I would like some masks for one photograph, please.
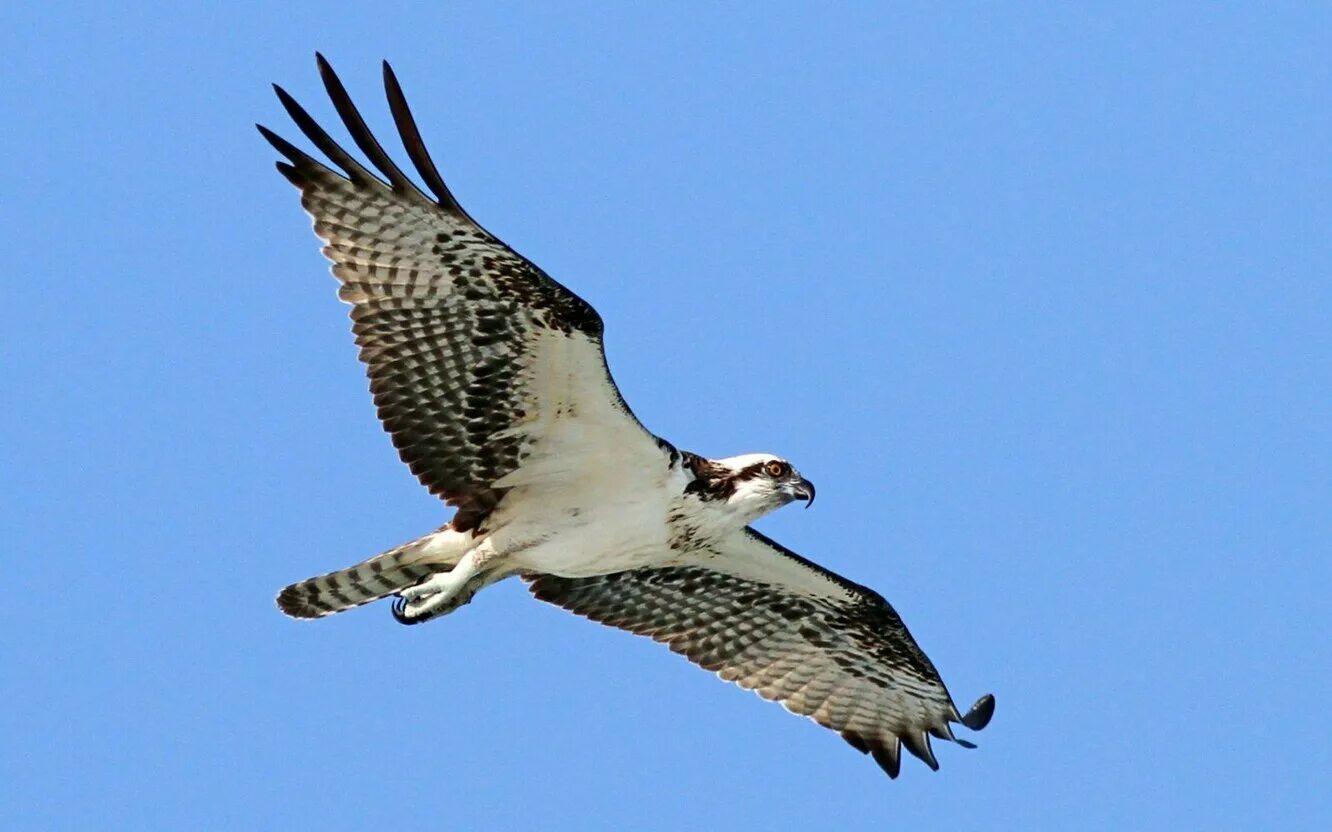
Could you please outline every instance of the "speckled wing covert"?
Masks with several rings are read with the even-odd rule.
[[[550,575],[526,576],[535,597],[604,624],[653,638],[698,665],[837,732],[854,748],[871,756],[892,778],[899,776],[901,745],[934,769],[938,767],[929,736],[975,746],[954,736],[950,722],[980,731],[989,721],[994,709],[993,695],[984,696],[964,715],[958,711],[934,666],[916,643],[897,614],[881,595],[821,568],[751,529],[744,529],[713,551],[701,553],[696,565],[641,569],[595,577],[571,579]]]
[[[328,93],[351,137],[384,179],[365,168],[333,140],[291,96],[275,85],[279,99],[302,133],[342,171],[337,173],[261,125],[259,131],[288,161],[276,166],[298,188],[341,286],[339,297],[349,304],[360,358],[366,364],[378,413],[405,463],[430,491],[458,509],[452,525],[461,531],[480,525],[505,492],[496,482],[517,469],[538,444],[552,419],[580,420],[587,436],[617,448],[622,460],[635,453],[661,455],[655,439],[636,421],[608,374],[602,346],[603,321],[591,306],[479,226],[455,200],[430,159],[391,67],[384,63],[384,81],[390,108],[408,155],[434,198],[426,196],[395,164],[373,136],[328,62],[318,55],[319,70]]]

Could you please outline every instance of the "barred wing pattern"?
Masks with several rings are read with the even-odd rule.
[[[938,769],[929,736],[974,746],[954,736],[950,722],[980,731],[988,722],[994,709],[993,695],[984,696],[964,715],[958,711],[935,668],[915,642],[896,612],[880,595],[816,565],[748,528],[693,565],[642,569],[595,577],[571,579],[549,575],[527,576],[534,596],[603,624],[654,638],[701,667],[838,732],[851,746],[871,756],[892,778],[899,776],[901,744],[933,769]]]
[[[323,83],[351,137],[384,179],[365,168],[333,140],[291,96],[275,85],[279,99],[302,133],[342,171],[336,172],[260,125],[259,130],[288,161],[278,163],[278,170],[297,187],[341,287],[339,297],[352,305],[351,317],[361,360],[366,363],[377,411],[405,463],[430,491],[458,508],[453,527],[463,531],[481,524],[505,492],[495,482],[519,468],[554,419],[580,419],[585,433],[629,453],[660,454],[655,440],[633,417],[610,377],[602,347],[602,320],[592,307],[479,226],[457,203],[431,161],[392,69],[384,63],[384,81],[392,115],[411,161],[435,198],[424,195],[381,148],[326,60],[317,56]]]

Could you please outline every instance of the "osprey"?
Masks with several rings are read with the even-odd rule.
[[[324,85],[346,129],[379,175],[352,158],[282,87],[273,87],[296,126],[339,170],[326,166],[263,126],[258,129],[283,157],[276,168],[299,189],[349,312],[378,413],[402,458],[425,487],[457,510],[449,523],[429,534],[342,570],[288,585],[277,598],[281,611],[296,618],[319,618],[392,595],[395,619],[413,625],[450,613],[493,582],[519,575],[537,598],[602,623],[661,641],[698,665],[832,729],[896,778],[901,746],[937,770],[930,736],[975,747],[952,733],[952,722],[979,731],[993,715],[994,697],[986,694],[965,714],[959,712],[937,672],[885,598],[798,555],[749,527],[755,520],[795,500],[813,503],[816,489],[785,459],[763,452],[712,460],[681,449],[644,429],[622,398],[609,373],[602,346],[603,321],[591,306],[481,227],[457,202],[432,162],[391,67],[382,66],[388,103],[409,159],[432,195],[423,193],[379,145],[324,57],[316,56]]]

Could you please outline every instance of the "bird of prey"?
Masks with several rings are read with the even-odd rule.
[[[273,88],[299,130],[335,167],[324,164],[261,125],[259,130],[284,158],[276,168],[298,189],[346,303],[379,416],[403,460],[424,486],[457,511],[440,529],[347,568],[289,585],[277,597],[281,611],[296,618],[318,618],[393,595],[393,616],[405,625],[428,621],[458,609],[488,584],[519,575],[537,598],[607,625],[653,638],[698,665],[832,729],[894,777],[900,773],[901,746],[937,770],[931,736],[975,747],[954,735],[952,723],[981,730],[993,715],[994,697],[986,694],[966,713],[959,712],[938,673],[884,597],[804,558],[749,527],[759,518],[793,501],[814,502],[815,488],[788,460],[766,452],[711,459],[678,448],[642,426],[619,393],[603,356],[603,320],[589,304],[484,229],[460,206],[431,161],[395,75],[385,62],[383,76],[389,107],[403,146],[429,194],[415,185],[374,137],[329,63],[317,55],[322,82],[352,140],[375,170],[347,153],[281,86]]]

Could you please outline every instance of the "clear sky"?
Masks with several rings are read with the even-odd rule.
[[[1002,10],[936,4],[704,6],[374,2],[355,12],[320,3],[142,4],[10,4],[0,16],[5,314],[0,425],[8,594],[0,611],[0,827],[7,829],[689,829],[1193,829],[1324,828],[1332,809],[1330,548],[1332,497],[1332,11],[1328,4],[1002,4]],[[653,430],[704,455],[775,450],[819,485],[818,504],[765,518],[762,530],[892,600],[963,706],[993,690],[998,712],[974,751],[941,745],[938,774],[910,759],[895,783],[832,734],[696,670],[661,647],[534,602],[516,581],[489,589],[459,613],[418,629],[398,626],[382,604],[311,624],[282,618],[272,600],[283,584],[359,560],[441,524],[447,513],[404,469],[376,421],[340,303],[305,216],[253,122],[298,139],[267,85],[278,80],[324,120],[333,118],[314,69],[316,48],[331,58],[374,127],[389,133],[378,61],[392,59],[444,175],[470,212],[601,310],[611,365],[628,401]]]

